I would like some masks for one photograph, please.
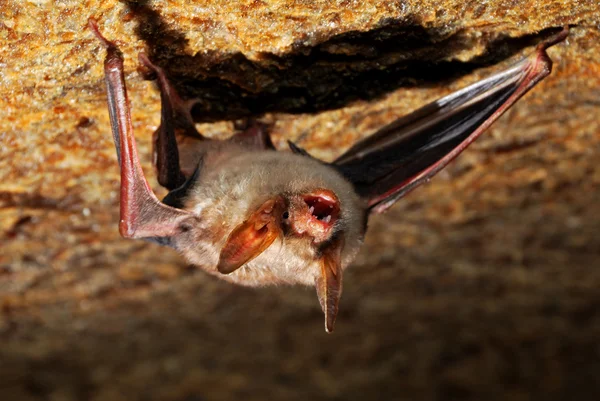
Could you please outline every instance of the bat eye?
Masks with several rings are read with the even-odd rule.
[[[288,219],[289,217],[289,212],[287,211],[285,211],[282,216],[284,220],[285,219]]]
[[[191,231],[192,227],[190,224],[186,223],[181,223],[179,227],[180,232],[185,233]]]

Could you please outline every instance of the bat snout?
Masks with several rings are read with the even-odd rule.
[[[340,205],[337,196],[330,190],[321,189],[311,193],[299,196],[293,204],[292,217],[291,223],[295,233],[301,236],[307,235],[313,237],[315,242],[322,242],[327,240],[330,236],[333,228],[339,217],[340,211]]]

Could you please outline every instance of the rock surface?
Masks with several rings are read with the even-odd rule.
[[[596,1],[316,0],[157,2],[10,0],[0,3],[0,377],[0,400],[272,400],[365,399],[582,400],[600,399],[600,312],[600,33],[600,7]],[[135,59],[141,50],[167,69],[182,94],[203,97],[194,112],[202,132],[218,137],[231,134],[236,119],[253,116],[274,124],[275,144],[294,139],[316,156],[330,160],[361,137],[426,102],[495,72],[525,53],[552,28],[572,25],[569,40],[550,49],[555,71],[439,176],[397,204],[387,215],[373,218],[363,251],[345,277],[345,289],[335,334],[326,336],[314,293],[301,288],[246,289],[216,280],[188,265],[174,252],[154,245],[121,239],[117,233],[119,175],[109,129],[102,73],[103,50],[85,27],[88,16],[96,16],[106,37],[121,40],[137,138],[147,175],[152,177],[149,139],[159,120],[159,94]]]

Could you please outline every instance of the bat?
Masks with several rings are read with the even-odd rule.
[[[151,190],[140,167],[132,126],[124,76],[123,56],[117,45],[102,36],[94,19],[90,17],[88,27],[107,50],[104,66],[110,122],[121,174],[119,231],[123,237],[144,239],[175,248],[191,263],[214,275],[234,283],[250,286],[277,284],[301,284],[315,286],[319,302],[325,316],[325,330],[333,331],[342,290],[342,274],[354,259],[363,241],[370,215],[383,212],[414,188],[427,181],[460,153],[522,96],[551,72],[552,62],[546,52],[547,48],[565,39],[568,34],[567,28],[540,43],[532,54],[511,67],[405,115],[356,144],[331,163],[318,160],[292,142],[288,142],[291,151],[277,151],[270,139],[267,127],[255,122],[225,141],[209,140],[197,131],[190,113],[193,101],[183,101],[170,83],[164,70],[151,62],[145,54],[139,54],[139,61],[156,74],[161,97],[161,122],[153,137],[153,160],[159,183],[170,191],[161,202]]]

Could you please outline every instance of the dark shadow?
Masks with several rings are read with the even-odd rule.
[[[492,65],[515,54],[523,48],[535,43],[555,30],[516,38],[501,36],[491,39],[485,53],[469,62],[445,61],[452,55],[471,48],[476,44],[463,32],[448,36],[438,29],[425,29],[413,19],[383,21],[380,27],[368,32],[348,32],[328,39],[311,48],[297,42],[289,54],[282,56],[263,53],[258,61],[250,60],[240,53],[226,54],[215,51],[194,55],[186,54],[186,34],[169,28],[158,13],[144,1],[128,3],[132,17],[138,21],[137,35],[146,42],[148,55],[152,62],[164,68],[183,98],[197,98],[201,100],[192,110],[196,122],[234,119],[260,115],[267,112],[309,113],[341,107],[355,100],[371,100],[402,87],[425,86],[455,79],[481,67]],[[198,19],[198,25],[211,23]]]

